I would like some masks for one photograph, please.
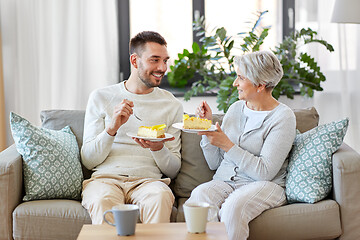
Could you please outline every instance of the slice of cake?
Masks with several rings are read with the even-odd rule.
[[[184,115],[183,116],[183,128],[186,129],[193,129],[206,130],[210,128],[212,123],[211,120],[199,118],[200,117],[190,117],[190,116],[186,114]]]
[[[159,124],[161,125],[149,126],[151,127],[145,126],[140,126],[138,130],[138,134],[137,135],[142,137],[157,138],[164,138],[165,136],[165,131],[166,125],[164,124]]]

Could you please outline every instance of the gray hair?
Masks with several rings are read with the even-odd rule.
[[[281,64],[277,58],[272,52],[268,51],[256,51],[258,52],[249,53],[235,58],[235,65],[242,74],[247,78],[256,86],[263,85],[267,88],[274,88],[278,84],[281,79],[283,75],[283,70]]]

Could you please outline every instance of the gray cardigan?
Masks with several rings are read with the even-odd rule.
[[[234,182],[241,185],[256,181],[271,181],[283,186],[285,182],[286,168],[288,163],[286,158],[292,146],[296,133],[296,120],[293,111],[288,107],[281,103],[266,116],[262,124],[257,128],[244,134],[244,129],[247,118],[243,111],[245,105],[245,101],[238,101],[231,105],[225,116],[221,127],[224,132],[235,145],[227,152],[210,144],[206,136],[204,135],[200,144],[210,169],[217,170],[213,178],[215,180],[221,180],[227,182]]]

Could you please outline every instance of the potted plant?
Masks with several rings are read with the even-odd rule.
[[[178,54],[178,58],[170,68],[172,70],[168,74],[168,80],[170,85],[174,87],[183,87],[195,76],[199,74],[200,78],[195,79],[190,90],[185,93],[184,99],[188,100],[192,97],[207,91],[216,90],[217,96],[218,110],[226,112],[230,105],[238,99],[236,88],[232,86],[236,74],[234,66],[234,58],[233,51],[237,49],[244,53],[258,51],[266,38],[270,29],[270,26],[262,27],[260,23],[263,17],[268,11],[264,11],[256,13],[256,18],[252,26],[249,31],[239,33],[235,36],[228,36],[226,29],[223,27],[216,28],[212,31],[210,31],[203,16],[195,20],[193,24],[193,29],[200,38],[200,44],[194,42],[192,46],[192,52],[184,48],[183,52]],[[334,51],[333,47],[324,40],[316,38],[317,33],[309,29],[302,29],[285,38],[273,51],[278,57],[283,66],[284,72],[284,76],[276,87],[273,92],[273,96],[278,99],[280,95],[285,95],[290,98],[293,98],[295,92],[294,88],[299,87],[301,94],[313,97],[313,90],[322,91],[320,83],[326,80],[315,60],[309,55],[299,50],[299,45],[315,42],[325,46],[330,52]],[[236,45],[234,44],[240,40],[240,44]]]

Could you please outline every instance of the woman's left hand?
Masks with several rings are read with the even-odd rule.
[[[208,137],[209,141],[212,145],[216,146],[222,149],[226,152],[230,150],[234,145],[234,144],[221,129],[221,128],[218,122],[217,121],[215,125],[217,130],[215,131],[206,131],[198,132],[198,135],[205,135]]]

